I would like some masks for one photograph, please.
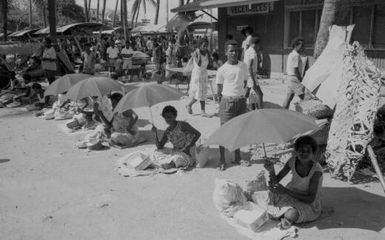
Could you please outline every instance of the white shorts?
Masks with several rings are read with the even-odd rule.
[[[121,67],[125,70],[133,68],[132,67],[132,60],[130,59],[124,59],[123,62],[123,67]]]

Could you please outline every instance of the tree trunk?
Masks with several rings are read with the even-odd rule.
[[[57,44],[56,43],[56,0],[49,0],[48,3],[48,17],[49,21],[50,35],[53,45]]]
[[[323,50],[326,46],[328,41],[329,35],[329,27],[333,25],[335,23],[337,10],[337,5],[342,2],[340,1],[342,0],[324,0],[324,3],[321,17],[319,30],[317,36],[314,51],[314,57],[317,58],[320,56]]]
[[[99,12],[100,4],[100,0],[97,0],[97,4],[96,19],[97,24],[99,21]]]
[[[85,18],[85,22],[89,22],[88,9],[88,1],[86,0],[84,0],[84,8]]]
[[[137,26],[138,19],[140,12],[141,4],[138,5],[137,14],[135,20],[135,26]]]
[[[179,7],[184,5],[184,0],[179,0]]]
[[[32,9],[33,5],[32,4],[32,0],[29,0],[29,27],[32,28],[33,20],[32,13]]]
[[[112,26],[114,27],[116,23],[116,19],[118,6],[119,0],[116,0],[116,3],[114,12],[113,21],[113,25]]]
[[[157,25],[158,24],[159,16],[160,4],[160,0],[157,0],[156,11],[155,19],[154,24]]]
[[[106,4],[106,0],[103,0],[103,4],[102,17],[102,24],[104,24],[105,16]]]
[[[44,28],[48,27],[47,26],[47,21],[46,10],[46,6],[44,2],[43,5],[43,10],[42,8],[43,18]]]
[[[8,1],[6,0],[1,1],[2,4],[1,7],[3,26],[2,25],[3,31],[3,40],[6,41],[7,41],[8,26],[7,27],[8,19]]]
[[[123,10],[122,20],[123,24],[124,36],[125,42],[127,42],[127,0],[122,0]]]

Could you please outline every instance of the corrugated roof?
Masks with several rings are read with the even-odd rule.
[[[245,5],[262,3],[280,1],[278,0],[199,0],[201,1],[196,1],[173,9],[170,11],[175,12],[185,12],[196,11],[204,9],[217,8],[228,7]]]

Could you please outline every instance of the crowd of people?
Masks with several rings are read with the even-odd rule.
[[[220,61],[217,51],[209,52],[207,38],[192,40],[188,51],[181,53],[175,37],[150,37],[146,39],[139,37],[130,38],[125,42],[115,38],[97,40],[95,39],[83,45],[83,52],[79,50],[74,42],[60,41],[59,46],[60,51],[64,51],[72,63],[76,63],[77,59],[81,59],[80,73],[92,74],[106,70],[121,76],[128,76],[134,64],[133,55],[137,50],[151,57],[155,65],[151,80],[161,83],[172,78],[173,72],[169,69],[177,67],[191,68],[191,73],[189,94],[190,100],[186,106],[187,113],[192,114],[192,106],[199,101],[202,116],[207,118],[206,103],[208,84],[208,69],[217,70],[216,76],[217,94],[219,102],[218,114],[221,125],[248,111],[263,108],[263,94],[259,81],[264,76],[263,53],[259,37],[253,35],[252,28],[247,28],[243,31],[245,39],[241,45],[229,35],[225,45],[226,61]],[[135,146],[146,141],[137,127],[138,115],[131,109],[121,113],[114,113],[114,109],[122,97],[122,93],[114,92],[100,99],[88,97],[74,103],[64,99],[65,92],[53,99],[45,96],[42,86],[35,79],[37,70],[42,69],[49,84],[53,82],[59,67],[57,63],[57,50],[49,39],[45,39],[43,53],[30,58],[28,67],[20,73],[25,83],[34,82],[30,87],[23,86],[15,77],[15,73],[2,56],[0,74],[7,77],[11,80],[7,89],[0,94],[0,105],[5,106],[14,103],[21,103],[12,105],[17,106],[23,103],[32,103],[36,110],[41,110],[35,114],[47,119],[69,119],[66,127],[73,132],[84,128],[92,131],[76,146],[93,150],[101,149],[103,142],[108,142],[110,146],[123,148]],[[273,207],[270,215],[281,220],[281,227],[288,228],[294,223],[313,221],[320,215],[321,209],[319,198],[319,192],[322,185],[322,168],[316,160],[317,144],[313,138],[307,136],[298,139],[294,145],[295,153],[277,175],[271,165],[264,166],[270,171],[270,190],[263,203]],[[202,133],[186,122],[177,120],[177,110],[172,106],[166,106],[161,113],[168,127],[161,137],[157,128],[152,127],[157,154],[168,160],[159,166],[164,169],[193,167],[195,164],[192,151]],[[294,94],[303,99],[305,92],[301,81],[308,66],[307,59],[303,60],[304,40],[299,38],[293,42],[293,51],[288,55],[287,66],[288,92],[283,107],[288,108]],[[226,171],[225,147],[219,146],[219,171]],[[279,183],[291,170],[293,174],[292,181],[285,187]],[[234,164],[242,164],[240,149],[234,151]],[[173,149],[163,148],[168,141],[173,145]],[[4,98],[8,93],[13,93],[12,98]]]

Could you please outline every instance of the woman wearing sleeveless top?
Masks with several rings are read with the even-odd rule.
[[[297,139],[295,143],[295,154],[286,164],[282,170],[276,176],[272,163],[266,163],[265,167],[270,173],[269,191],[255,192],[252,196],[253,201],[262,207],[266,208],[270,216],[281,220],[280,227],[284,229],[288,228],[294,223],[300,223],[314,221],[320,216],[322,208],[320,194],[323,178],[322,167],[315,159],[315,154],[317,150],[317,143],[311,136],[304,136]],[[291,171],[292,173],[292,179],[285,187],[278,183]]]

